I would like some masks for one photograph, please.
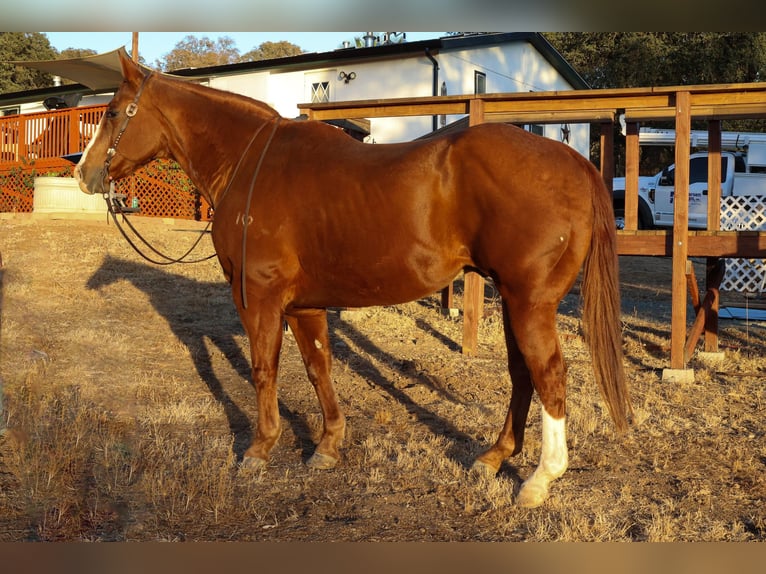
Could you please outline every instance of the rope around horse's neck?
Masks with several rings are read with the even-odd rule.
[[[187,258],[194,250],[210,227],[211,223],[210,220],[191,246],[184,254],[176,258],[168,256],[157,249],[148,242],[125,216],[125,212],[121,210],[116,210],[114,204],[114,184],[112,181],[109,193],[104,195],[107,204],[108,212],[111,216],[116,226],[128,243],[141,257],[150,262],[159,265],[167,265],[179,263],[184,263],[189,264],[202,262],[215,257],[215,253],[205,257],[189,260]],[[140,241],[154,253],[162,259],[158,260],[146,254],[139,247],[128,235],[117,216],[118,214],[123,215],[123,221],[130,229]]]

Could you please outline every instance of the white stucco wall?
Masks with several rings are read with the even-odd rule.
[[[245,95],[262,101],[272,106],[284,117],[293,118],[299,115],[297,105],[311,100],[311,83],[318,81],[330,82],[330,101],[344,101],[433,96],[433,65],[424,53],[396,56],[376,61],[334,61],[327,67],[295,69],[284,71],[267,70],[213,77],[207,83],[212,87]],[[442,83],[450,95],[474,93],[474,72],[486,74],[486,93],[496,93],[532,91],[568,90],[572,88],[546,59],[528,42],[446,50],[434,54],[439,66],[437,92],[441,93]],[[370,143],[410,141],[432,131],[433,121],[431,116],[398,118],[372,118]],[[568,125],[570,132],[570,145],[588,157],[590,125]],[[561,140],[562,124],[543,125],[543,135]],[[98,96],[84,96],[80,105],[106,103],[111,97],[107,94]],[[41,103],[21,104],[21,114],[44,110]],[[338,75],[354,73],[357,77],[347,83]],[[451,123],[462,116],[447,116],[446,122]]]

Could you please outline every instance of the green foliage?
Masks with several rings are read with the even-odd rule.
[[[57,58],[57,51],[51,47],[48,39],[44,34],[35,32],[0,32],[0,93],[8,93],[52,86],[53,82],[51,75],[40,71],[7,63],[12,61],[35,60],[48,60]]]
[[[298,55],[304,52],[299,46],[286,41],[273,42],[267,41],[241,55],[233,39],[227,36],[220,37],[215,41],[205,36],[199,37],[188,35],[161,59],[155,62],[155,67],[164,71],[198,67],[205,67],[232,64],[238,62],[257,61]]]
[[[263,43],[241,56],[240,61],[244,62],[249,61],[257,61],[294,56],[304,53],[303,49],[296,45],[287,41],[272,42],[268,41]]]
[[[586,33],[545,33],[547,39],[593,88],[611,88],[751,82],[766,78],[766,33],[728,32],[692,32],[688,33],[652,32],[608,32]]]
[[[595,89],[710,84],[745,83],[766,80],[766,33],[720,32],[661,33],[653,32],[621,32],[577,33],[567,32],[544,34],[551,43],[583,78]],[[642,148],[641,153],[640,174],[649,175],[673,160],[673,148]],[[721,123],[724,130],[761,132],[766,131],[766,120],[728,120]],[[618,175],[624,173],[624,137],[615,132],[615,168]],[[601,156],[597,130],[591,130],[591,157],[595,162]],[[692,129],[707,129],[707,122],[693,122]],[[672,121],[652,126],[673,128]]]
[[[188,35],[176,45],[173,50],[166,54],[162,59],[155,62],[155,67],[165,71],[198,67],[205,67],[230,64],[239,61],[239,52],[233,39],[227,36],[220,37],[214,41],[206,36],[200,37]]]

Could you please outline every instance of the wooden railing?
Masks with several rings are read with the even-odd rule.
[[[95,133],[106,106],[100,105],[29,114],[0,117],[0,169],[8,164],[29,163],[35,160],[57,158],[83,151]]]
[[[720,122],[724,119],[766,118],[766,83],[669,87],[452,96],[312,104],[303,104],[298,107],[312,119],[321,120],[405,116],[467,114],[471,125],[492,121],[519,123],[588,123],[601,125],[601,172],[609,185],[614,175],[612,135],[618,115],[624,114],[627,126],[626,155],[625,230],[618,233],[618,249],[621,255],[669,256],[673,258],[672,288],[671,369],[682,370],[697,339],[704,330],[706,350],[717,350],[717,292],[720,281],[714,260],[724,257],[766,257],[766,232],[720,232],[716,210],[720,205],[720,171],[715,160],[709,162],[709,231],[689,232],[688,225],[689,138],[692,120],[708,120],[711,156],[720,153]],[[93,134],[105,106],[93,106],[52,112],[0,118],[0,184],[4,174],[25,169],[30,164],[40,167],[49,162],[63,162],[59,156],[82,151]],[[674,120],[676,129],[676,184],[674,225],[672,231],[638,231],[638,123],[656,120]],[[143,214],[184,218],[196,213],[206,217],[207,206],[198,207],[198,196],[188,183],[179,184],[177,170],[158,168],[146,176],[136,175],[120,182],[123,192],[141,199],[169,198]],[[483,281],[469,272],[465,282],[463,350],[469,354],[476,351],[478,322],[482,314]],[[702,302],[694,305],[697,315],[690,337],[686,339],[686,287],[696,291],[696,281],[688,272],[688,257],[708,257],[711,273],[707,279],[707,293]],[[13,194],[0,185],[0,210],[7,210],[2,201]]]
[[[550,92],[534,92],[415,98],[388,100],[303,104],[298,107],[311,119],[319,120],[454,114],[467,114],[470,124],[498,121],[523,124],[534,123],[588,123],[601,125],[601,173],[610,187],[614,175],[613,130],[619,115],[624,114],[627,125],[626,152],[625,230],[618,233],[618,250],[621,255],[669,256],[673,258],[670,379],[674,372],[683,371],[692,349],[704,330],[706,351],[718,351],[717,333],[719,269],[715,262],[723,257],[766,257],[766,232],[719,231],[717,213],[709,215],[709,232],[689,232],[688,224],[690,132],[692,120],[707,120],[709,124],[711,156],[720,151],[720,121],[724,119],[766,118],[766,83],[691,86]],[[638,231],[638,122],[674,120],[676,125],[676,181],[674,225],[672,231]],[[475,354],[483,300],[483,280],[474,273],[466,273],[463,302],[464,308],[463,351],[467,354]],[[701,302],[692,297],[697,316],[687,340],[687,290],[696,291],[696,279],[688,271],[688,257],[708,257],[707,293]],[[721,162],[709,161],[709,204],[712,211],[720,208],[720,171],[714,168]]]
[[[38,113],[0,117],[0,211],[33,212],[33,179],[39,175],[71,175],[73,164],[64,157],[82,152],[95,134],[107,105],[95,105]],[[205,220],[209,218],[209,206],[199,195],[186,175],[173,162],[160,161],[153,162],[130,177],[117,181],[118,192],[126,194],[129,200],[138,198],[141,215]]]

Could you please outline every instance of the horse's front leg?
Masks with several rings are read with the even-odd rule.
[[[282,314],[278,306],[271,306],[259,301],[258,304],[251,303],[246,310],[239,307],[240,317],[250,341],[252,366],[252,381],[256,392],[257,408],[257,426],[254,440],[244,454],[242,465],[246,467],[261,468],[268,462],[270,452],[279,438],[281,430],[278,405],[276,379],[282,339]]]
[[[345,434],[345,418],[339,407],[331,378],[331,356],[326,309],[303,309],[287,315],[286,319],[292,330],[301,353],[309,379],[314,387],[321,407],[323,418],[323,433],[313,455],[307,462],[308,466],[319,469],[333,468],[340,459],[339,449]]]

